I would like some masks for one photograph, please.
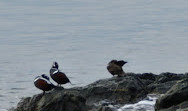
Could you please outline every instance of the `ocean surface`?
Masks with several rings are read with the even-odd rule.
[[[5,111],[9,108],[16,105],[20,98],[35,95],[42,92],[36,88],[33,83],[35,77],[44,73],[48,74],[53,61],[57,61],[59,63],[61,71],[66,73],[74,85],[67,84],[63,86],[66,88],[78,86],[83,86],[93,82],[99,79],[108,78],[112,77],[106,69],[107,64],[111,59],[125,60],[129,62],[123,67],[126,72],[133,72],[137,73],[152,72],[156,74],[163,72],[184,73],[188,71],[188,0],[136,0],[132,1],[128,0],[0,0],[0,111]],[[119,111],[125,111],[121,109],[129,106],[125,106],[117,110]]]

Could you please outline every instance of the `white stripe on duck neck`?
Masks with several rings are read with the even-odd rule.
[[[54,71],[53,74],[55,74],[60,71],[58,69]]]
[[[34,78],[34,82],[40,79],[44,80],[45,81],[49,84],[50,84],[52,83],[48,80],[40,76],[41,77],[39,77],[35,79]]]

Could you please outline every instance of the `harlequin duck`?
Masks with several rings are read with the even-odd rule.
[[[107,69],[114,77],[114,75],[118,75],[118,77],[126,75],[125,74],[125,73],[122,68],[123,65],[127,63],[129,62],[127,62],[122,60],[118,61],[117,60],[113,60],[108,63]]]
[[[60,71],[59,72],[59,68],[58,70],[59,66],[57,62],[54,62],[50,70],[50,75],[53,80],[58,83],[58,86],[61,86],[61,84],[71,83],[67,76],[65,75],[66,74]]]
[[[48,76],[45,74],[40,75],[42,76],[37,76],[34,80],[34,85],[38,88],[42,90],[43,90],[43,96],[45,93],[45,91],[48,91],[54,88],[55,86],[48,80],[50,80]]]

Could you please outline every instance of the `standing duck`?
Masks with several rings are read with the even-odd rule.
[[[128,62],[122,60],[118,61],[117,60],[113,60],[109,62],[107,68],[108,71],[114,76],[114,75],[118,75],[118,77],[124,76],[125,74],[125,72],[124,72],[122,67],[124,67],[122,66]]]
[[[55,86],[49,81],[49,77],[45,74],[40,75],[42,76],[37,76],[34,80],[34,84],[35,86],[43,91],[43,96],[45,93],[45,91],[48,91],[54,88]]]
[[[61,86],[61,84],[71,83],[67,76],[65,75],[66,74],[60,71],[59,72],[59,68],[58,70],[59,66],[57,62],[54,62],[50,70],[50,75],[52,79],[56,82],[57,82],[58,86]]]

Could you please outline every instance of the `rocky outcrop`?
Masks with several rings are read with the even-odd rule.
[[[162,96],[158,99],[156,103],[155,108],[158,111],[175,111],[179,110],[183,111],[188,110],[188,78],[186,78],[184,79],[176,82],[178,83],[176,84],[168,91]]]
[[[81,91],[83,96],[88,99],[87,100],[86,103],[90,105],[91,104],[95,103],[102,100],[107,100],[113,102],[114,104],[118,104],[133,103],[143,98],[148,93],[146,89],[145,85],[138,77],[134,76],[127,76],[125,77],[114,77],[109,79],[105,79],[97,81],[87,86],[83,87],[82,91]]]
[[[68,93],[62,88],[58,87],[56,88],[50,92],[45,94],[46,95],[39,94],[32,97],[28,97],[23,99],[19,102],[15,111],[86,111],[85,98],[84,98],[79,95],[78,96],[75,92],[74,94]]]
[[[111,105],[121,105],[129,103],[134,103],[139,101],[144,98],[145,98],[148,93],[160,93],[158,94],[164,93],[170,89],[173,85],[177,83],[177,81],[181,80],[186,77],[188,77],[184,74],[180,74],[164,73],[157,75],[151,73],[137,74],[131,73],[127,73],[126,76],[122,77],[111,77],[113,78],[99,80],[95,82],[84,87],[77,87],[68,89],[64,89],[60,87],[57,87],[42,96],[41,94],[35,95],[32,97],[28,97],[21,100],[18,104],[14,111],[113,111],[113,108],[108,107]]]
[[[150,77],[148,81],[148,79],[146,79],[146,83],[147,82],[150,80],[150,81],[148,85],[147,86],[147,90],[152,93],[164,94],[167,91],[175,84],[176,84],[176,81],[183,79],[187,77],[187,74],[178,74],[166,72],[167,73],[162,73],[159,75],[148,74],[148,73],[140,75],[142,78],[142,76],[145,77],[141,80],[144,80],[145,82],[145,78],[149,78],[148,77],[148,76]],[[152,80],[154,81],[151,81]]]

